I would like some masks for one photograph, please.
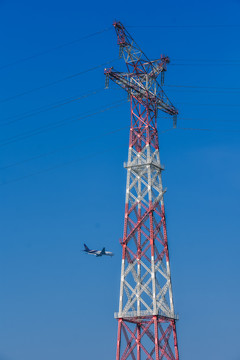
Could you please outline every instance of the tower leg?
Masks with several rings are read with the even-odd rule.
[[[158,340],[159,342],[158,337],[158,325],[157,316],[154,316],[154,327],[155,343],[155,354],[156,360],[159,360],[159,347]]]
[[[141,360],[141,350],[140,346],[141,336],[141,328],[139,324],[137,326],[137,360]]]
[[[178,345],[177,339],[176,324],[174,320],[173,325],[173,332],[174,342],[175,354],[176,360],[179,360],[179,356]]]
[[[118,322],[118,327],[117,342],[117,349],[116,360],[120,360],[120,351],[121,337],[121,333],[122,319],[119,319]]]

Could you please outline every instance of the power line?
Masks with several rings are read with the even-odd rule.
[[[122,100],[109,104],[108,106],[96,111],[89,114],[87,114],[75,119],[75,116],[69,117],[60,121],[35,129],[35,130],[14,136],[5,140],[5,142],[0,143],[0,147],[2,147],[30,137],[34,136],[65,125],[66,124],[76,122],[104,112],[112,109],[122,105],[123,104],[127,101],[126,99],[122,99]]]
[[[218,90],[220,89],[229,90],[240,90],[240,87],[226,87],[222,86],[224,87],[212,86],[203,86],[187,85],[170,85],[164,84],[164,87],[182,88],[199,89],[211,89],[216,90],[214,89]]]
[[[227,90],[234,90],[239,91],[240,89],[240,87],[235,87],[217,86],[208,86],[196,85],[182,84],[184,85],[178,84],[166,84],[165,82],[163,86],[162,84],[162,88],[168,87],[171,88],[181,88],[198,89],[207,89],[220,90],[218,89]],[[118,87],[112,89],[121,91],[123,90]]]
[[[240,64],[240,63],[227,63],[221,62],[223,63],[203,63],[205,64],[201,63],[177,63],[171,62],[171,65],[174,66],[202,66],[200,67],[207,66],[230,66],[234,65],[235,66],[239,66]]]
[[[239,107],[240,105],[240,104],[225,104],[223,103],[219,104],[215,104],[211,103],[207,104],[199,103],[201,104],[197,103],[199,104],[193,103],[182,103],[181,101],[181,104],[186,105],[202,106],[215,106],[219,107],[223,106],[230,107]]]
[[[16,178],[12,180],[0,183],[0,187],[1,186],[16,182],[38,175],[57,169],[65,166],[73,164],[85,159],[94,157],[101,154],[112,151],[115,149],[119,149],[119,144],[118,146],[110,149],[98,152],[93,153],[93,154],[78,158],[78,159],[62,163],[50,167],[46,169],[41,170],[21,177]],[[159,133],[164,133],[167,131],[171,130],[173,129],[169,129],[161,132]],[[116,132],[123,130],[123,128],[113,131]],[[108,133],[109,136],[112,133]],[[127,144],[124,144],[124,148],[126,145]],[[124,128],[128,128],[129,128],[127,125],[127,127]]]
[[[188,128],[178,127],[175,129],[182,130],[195,131],[199,131],[216,132],[222,132],[227,133],[225,132],[235,133],[239,133],[240,131],[239,129],[231,129],[233,130],[225,129],[218,129],[214,128],[216,129],[206,128]]]
[[[117,58],[116,58],[109,61],[101,64],[85,70],[65,77],[57,80],[38,87],[33,88],[24,92],[14,95],[10,97],[0,100],[0,103],[4,103],[15,99],[17,98],[31,93],[57,84],[74,78],[89,72],[93,71],[102,67],[108,65],[117,60],[119,59]]]
[[[68,146],[66,146],[56,149],[52,151],[40,154],[30,158],[26,159],[4,166],[0,167],[0,170],[4,170],[10,168],[15,167],[22,164],[35,160],[46,157],[50,155],[54,154],[67,149],[71,149],[75,147],[84,143],[111,135],[112,135],[121,131],[129,128],[129,126],[126,126],[112,131],[111,132],[107,132],[97,136],[84,139]]]
[[[35,172],[32,173],[12,180],[0,183],[0,186],[6,185],[11,183],[16,182],[38,175],[48,172],[52,170],[60,168],[80,161],[85,159],[94,157],[100,154],[112,151],[115,149],[119,149],[119,144],[117,147],[102,151],[103,152],[96,152],[93,154],[70,161],[58,164],[58,165],[53,166],[46,169]],[[181,130],[186,131],[192,131],[221,132],[240,132],[240,130],[230,130],[226,129],[226,130],[222,129],[218,129],[198,128],[170,128],[172,129],[167,129],[160,132],[159,133],[161,134],[171,131]],[[124,128],[120,129],[118,129],[113,132],[115,132],[123,130]],[[31,161],[31,159],[28,160]],[[107,133],[110,134],[112,133]]]
[[[230,59],[232,58],[224,59],[211,59],[213,58],[205,59],[199,59],[201,58],[193,59],[188,58],[186,59],[179,59],[175,58],[170,60],[180,62],[189,62],[187,61],[194,62],[200,62],[204,63],[202,64],[203,66],[205,62],[210,62],[214,63],[214,64],[218,62],[231,63],[240,63],[240,60],[238,59]]]
[[[90,38],[108,31],[112,29],[112,27],[109,27],[98,31],[81,37],[75,40],[71,41],[55,46],[51,48],[38,53],[32,55],[15,61],[10,63],[6,64],[0,66],[0,70],[7,68],[12,66],[38,57],[49,53],[53,51],[61,49],[61,48],[75,44],[83,40]]]
[[[225,122],[229,123],[230,122],[235,123],[239,122],[236,120],[240,120],[240,119],[234,120],[228,120],[224,119],[226,120],[220,119],[207,119],[201,118],[203,119],[195,118],[178,118],[178,121],[204,121],[213,122],[211,121],[216,122]]]
[[[191,94],[221,94],[225,96],[226,95],[230,95],[230,94],[234,96],[235,95],[239,95],[239,90],[226,90],[226,91],[219,89],[219,90],[203,89],[198,89],[196,88],[194,92],[192,90],[194,89],[186,88],[172,88],[172,91],[175,92],[184,94],[187,93],[191,92]]]
[[[97,89],[90,92],[85,93],[78,97],[73,98],[69,98],[53,104],[41,107],[37,109],[33,110],[33,112],[27,113],[22,114],[21,116],[14,120],[2,123],[0,123],[0,126],[3,126],[11,124],[16,122],[39,114],[45,112],[58,108],[71,103],[88,97],[96,94],[102,91],[104,91],[104,88],[100,88],[102,89]],[[16,114],[15,116],[9,117],[3,120],[10,120],[14,118],[16,118]]]
[[[2,143],[0,143],[0,147],[13,143],[17,141],[25,139],[39,134],[59,127],[64,125],[67,122],[73,122],[92,116],[101,112],[103,112],[120,105],[126,102],[126,101],[127,100],[123,99],[116,103],[112,103],[109,107],[101,109],[98,111],[82,116],[79,118],[75,119],[75,116],[69,117],[60,121],[37,128],[37,129],[14,136],[7,139]],[[239,104],[189,104],[187,105],[206,106],[240,106]],[[61,106],[74,100],[83,98],[91,95],[99,91],[101,91],[104,89],[101,89],[97,90],[93,91],[95,92],[84,94],[83,96],[58,105],[59,106]],[[201,121],[201,119],[191,119],[183,118],[179,120],[192,120]],[[50,109],[55,107],[55,106],[48,109],[43,110],[46,111]],[[34,114],[29,115],[30,116]]]
[[[236,124],[240,119],[234,120],[215,119],[211,118],[212,119],[202,118],[191,118],[179,117],[177,118],[178,122],[183,121],[199,121],[204,122],[202,121],[213,122],[227,122],[227,123],[231,122]],[[166,116],[159,116],[159,120],[161,121],[163,119],[170,120],[170,118]]]
[[[181,127],[177,126],[176,128],[172,128],[164,130],[161,132],[159,133],[165,133],[171,131],[180,130],[184,130],[201,131],[218,132],[225,132],[236,133],[240,132],[240,129],[226,129],[208,128],[189,128]],[[182,118],[181,120],[183,120]]]
[[[129,28],[181,28],[185,29],[194,28],[236,28],[240,27],[240,25],[233,25],[235,24],[228,25],[220,24],[212,25],[214,24],[209,25],[205,25],[199,24],[201,25],[130,25],[126,27]]]
[[[72,160],[67,162],[61,163],[57,165],[50,167],[46,169],[35,172],[32,173],[9,181],[0,183],[0,186],[6,185],[10,183],[17,182],[22,180],[28,178],[41,174],[69,165],[79,162],[79,161],[94,157],[101,154],[112,151],[115,149],[119,149],[119,144],[118,146],[104,151],[96,152],[90,155],[81,157],[75,160]],[[126,144],[123,145],[126,146]]]

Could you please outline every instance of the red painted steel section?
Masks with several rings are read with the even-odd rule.
[[[140,345],[141,337],[141,328],[139,323],[137,326],[137,360],[141,360],[141,349]]]
[[[154,331],[155,329],[154,333],[155,349],[155,356],[156,360],[159,360],[159,348],[158,333],[158,325],[157,316],[155,316],[153,317],[154,321]]]
[[[119,319],[118,327],[117,360],[125,360],[131,358],[135,360],[147,359],[152,360],[161,360],[165,359],[170,360],[179,360],[178,349],[176,339],[176,326],[174,320],[160,318],[157,316],[143,318],[139,320],[134,318],[126,320]],[[174,351],[169,344],[169,340],[173,332],[175,334],[174,347]],[[120,347],[121,335],[125,338],[126,345],[120,353]]]
[[[177,338],[176,325],[174,321],[173,325],[173,329],[174,343],[175,350],[176,360],[179,360],[179,356],[178,345]]]
[[[119,319],[118,322],[118,327],[117,342],[117,349],[116,360],[120,360],[120,351],[121,335],[121,331],[122,319]]]

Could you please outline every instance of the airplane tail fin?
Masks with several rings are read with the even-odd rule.
[[[105,253],[105,247],[104,247],[101,252],[101,255],[104,255]]]
[[[87,251],[91,250],[86,246],[88,245],[84,244],[84,247],[86,251]]]

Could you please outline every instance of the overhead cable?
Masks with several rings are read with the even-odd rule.
[[[95,152],[95,153],[90,155],[84,156],[74,160],[69,161],[52,166],[43,170],[38,171],[12,180],[0,183],[0,186],[9,184],[10,183],[18,182],[19,181],[28,178],[48,172],[59,168],[64,167],[71,164],[76,163],[82,160],[95,157],[95,156],[100,155],[107,152],[111,152],[116,149],[119,149],[119,145],[116,147],[112,148],[102,151]],[[126,146],[126,144],[123,145]]]
[[[238,66],[240,65],[240,61],[239,63],[231,63],[227,62],[229,63],[224,62],[220,63],[204,63],[204,64],[200,62],[201,63],[177,63],[171,62],[171,65],[174,66],[202,66],[200,67],[207,66],[230,66],[235,65],[233,66]]]
[[[27,175],[20,177],[4,182],[0,183],[0,187],[1,186],[16,182],[32,177],[38,175],[69,165],[73,164],[85,159],[94,157],[101,154],[108,152],[111,152],[116,149],[119,149],[119,145],[115,146],[117,147],[112,148],[102,151],[98,151],[92,154],[85,156],[81,157],[77,159],[61,163],[58,164],[42,170],[37,171]],[[124,128],[120,129],[118,129],[113,132],[115,132],[123,130]],[[161,133],[172,130],[173,129],[170,129],[160,132]],[[124,144],[124,146],[125,148],[126,144]]]
[[[0,103],[4,103],[15,99],[31,93],[57,84],[74,78],[84,74],[95,70],[103,67],[104,66],[108,65],[117,60],[119,59],[117,58],[111,60],[88,69],[82,71],[65,77],[46,84],[39,86],[18,94],[2,99],[0,99]]]
[[[94,112],[83,115],[77,118],[75,117],[77,116],[72,116],[54,123],[43,126],[31,131],[20,134],[9,138],[4,141],[4,142],[0,143],[0,147],[2,147],[30,137],[34,136],[65,125],[71,123],[88,118],[95,115],[112,109],[122,105],[127,102],[126,98],[121,100],[110,104],[106,107],[102,108]]]
[[[102,151],[103,152],[97,152],[93,154],[70,161],[62,163],[56,165],[30,174],[4,182],[0,183],[0,187],[1,186],[16,182],[38,175],[69,165],[80,161],[85,159],[94,157],[100,154],[112,151],[115,149],[119,149],[119,144],[117,147]],[[205,131],[209,132],[213,131],[222,132],[240,132],[240,130],[227,130],[211,129],[205,128],[207,129],[199,128],[175,128],[177,129],[170,128],[172,129],[167,129],[160,132],[158,133],[165,133],[170,131],[173,132],[177,130],[192,131],[190,130],[197,131]],[[115,131],[120,131],[120,129],[119,129]]]
[[[203,122],[205,121],[210,122],[214,121],[212,122],[227,122],[227,123],[231,122],[236,124],[237,122],[238,124],[238,120],[240,120],[240,119],[233,120],[231,120],[227,119],[229,120],[224,119],[226,120],[220,119],[213,119],[215,118],[210,119],[202,118],[203,119],[195,118],[185,118],[180,117],[179,119],[178,117],[178,121],[199,121]]]
[[[104,88],[100,88],[86,93],[74,98],[68,98],[53,104],[41,107],[36,109],[31,112],[25,113],[16,118],[16,116],[14,116],[3,119],[5,122],[1,123],[0,121],[0,126],[3,126],[11,124],[16,122],[39,114],[45,112],[55,109],[56,109],[63,106],[88,97],[96,94],[102,91],[104,91]],[[12,120],[7,122],[6,121],[6,120]]]
[[[17,60],[7,64],[1,65],[0,66],[0,70],[7,68],[12,66],[38,57],[49,53],[53,51],[61,49],[61,48],[75,44],[81,41],[95,36],[103,33],[112,29],[112,27],[108,27],[99,31],[83,36],[75,40],[74,40],[52,47],[49,49],[43,51],[24,58]]]
[[[22,164],[29,162],[55,154],[64,150],[66,150],[71,149],[84,143],[99,139],[107,136],[112,135],[126,129],[129,129],[129,126],[127,126],[108,132],[107,132],[97,136],[84,139],[73,144],[56,149],[49,152],[46,152],[32,157],[16,162],[0,167],[0,170],[3,170],[21,165]]]
[[[230,107],[238,107],[240,106],[240,102],[239,104],[227,104],[221,103],[217,104],[211,103],[206,104],[202,103],[189,103],[181,102],[181,104],[186,105],[202,106],[215,106],[219,107],[223,106]]]
[[[240,27],[240,25],[238,24],[230,24],[232,25],[224,24],[219,24],[213,25],[215,24],[206,25],[200,24],[198,25],[128,25],[127,28],[181,28],[185,29],[192,28],[236,28]]]
[[[174,130],[178,129],[176,130],[184,130],[195,131],[199,131],[216,132],[220,132],[227,133],[225,132],[234,133],[239,133],[240,131],[239,129],[231,129],[233,130],[225,129],[218,129],[214,128],[216,129],[210,128],[188,128],[182,127],[178,127],[175,129]]]
[[[210,89],[217,90],[221,89],[228,90],[240,90],[240,87],[229,87],[221,86],[223,87],[215,86],[204,86],[188,85],[174,85],[164,84],[164,87],[178,88],[182,88],[199,89]]]

